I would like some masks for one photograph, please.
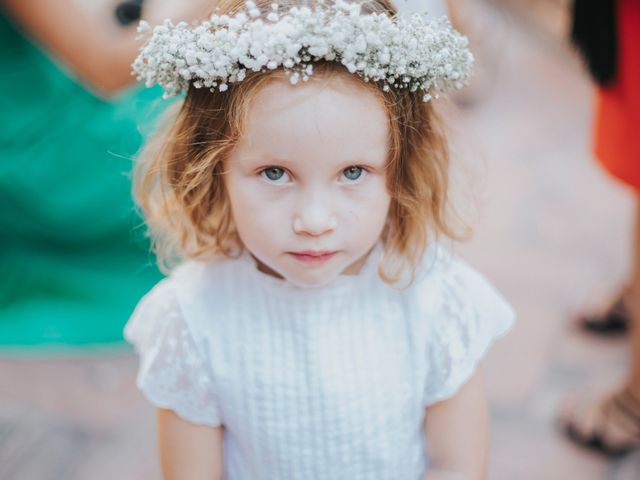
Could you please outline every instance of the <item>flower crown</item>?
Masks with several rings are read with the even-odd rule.
[[[157,84],[163,87],[165,99],[187,90],[189,85],[225,92],[230,84],[242,81],[249,72],[264,72],[282,67],[293,85],[313,74],[313,63],[321,61],[339,62],[350,72],[368,81],[380,82],[384,91],[391,89],[407,89],[412,92],[420,90],[424,101],[428,101],[450,87],[460,88],[467,83],[473,60],[466,38],[454,30],[446,18],[432,19],[424,14],[392,17],[385,13],[363,13],[362,2],[339,0],[330,3],[320,0],[316,7],[294,6],[284,12],[275,2],[268,13],[263,13],[249,0],[244,9],[233,15],[212,15],[210,19],[193,27],[183,21],[175,25],[169,20],[154,28],[152,36],[142,48],[133,65],[133,73],[149,87]],[[147,22],[141,22],[138,30],[141,34],[150,30]]]

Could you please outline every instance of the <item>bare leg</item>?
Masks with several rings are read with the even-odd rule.
[[[628,382],[628,387],[635,396],[640,399],[640,201],[637,202],[633,250],[632,269],[630,281],[625,297],[625,301],[629,311],[630,317],[630,341],[631,361]]]
[[[628,333],[632,328],[631,324],[640,322],[632,322],[632,315],[640,319],[640,197],[638,197],[636,203],[635,221],[630,253],[631,255],[630,270],[628,274],[627,282],[612,302],[598,310],[586,313],[578,318],[578,325],[588,332],[595,334],[607,336],[615,336]],[[637,378],[640,371],[640,360],[633,359],[631,373]],[[632,348],[634,352],[640,351],[640,341],[636,338],[639,332],[632,332],[632,344],[638,344]]]

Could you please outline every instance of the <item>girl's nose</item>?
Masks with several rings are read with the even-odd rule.
[[[293,229],[296,234],[304,234],[312,236],[319,236],[335,230],[337,222],[330,201],[326,196],[317,195],[313,195],[306,199],[300,202],[293,220]]]

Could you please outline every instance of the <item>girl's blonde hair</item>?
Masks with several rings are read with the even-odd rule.
[[[135,196],[145,215],[161,268],[166,272],[178,258],[205,259],[220,256],[234,256],[244,248],[236,230],[223,180],[223,164],[241,137],[253,97],[266,83],[284,75],[281,70],[249,74],[243,81],[230,85],[227,91],[213,93],[207,89],[190,87],[184,100],[165,118],[170,121],[145,148],[134,173]],[[390,133],[388,162],[387,187],[391,197],[389,216],[382,237],[384,253],[379,272],[385,281],[392,283],[398,280],[407,266],[412,274],[425,251],[430,234],[456,235],[447,220],[449,156],[442,123],[431,102],[422,102],[422,94],[401,90],[382,91],[381,86],[361,80],[338,63],[327,62],[315,65],[312,80],[329,75],[347,75],[378,96],[388,116]],[[367,0],[366,9],[396,14],[395,8],[386,0]],[[221,12],[232,13],[244,6],[244,0],[223,0],[218,7]],[[268,11],[272,0],[257,0],[256,4],[262,11]]]

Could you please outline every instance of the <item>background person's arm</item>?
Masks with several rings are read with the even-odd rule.
[[[223,480],[224,473],[223,462],[223,427],[212,427],[192,424],[182,419],[171,410],[157,408],[157,422],[159,455],[164,480]]]
[[[485,476],[488,446],[489,416],[483,377],[481,368],[478,368],[473,376],[458,392],[454,397],[429,406],[426,413],[425,424],[429,462],[429,469],[424,480],[483,480]]]
[[[131,64],[137,55],[141,42],[136,40],[136,33],[137,22],[127,26],[121,26],[116,19],[115,10],[120,1],[114,0],[3,0],[0,5],[25,31],[77,74],[79,78],[91,88],[104,95],[114,93],[134,82],[135,78],[131,76]],[[171,18],[174,22],[180,20],[190,20],[202,18],[212,9],[212,0],[205,1],[201,0],[178,1],[172,0],[146,0],[142,7],[142,18],[154,25],[160,23],[166,18]]]

